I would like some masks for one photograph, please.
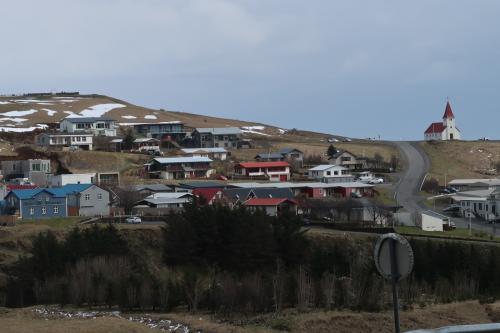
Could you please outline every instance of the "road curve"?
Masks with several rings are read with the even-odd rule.
[[[404,170],[401,176],[401,178],[395,189],[395,197],[398,204],[404,207],[405,210],[410,213],[418,213],[425,209],[425,207],[422,203],[422,198],[420,195],[420,189],[426,175],[430,168],[430,160],[426,153],[422,149],[417,142],[402,142],[392,142],[399,148],[404,164]]]

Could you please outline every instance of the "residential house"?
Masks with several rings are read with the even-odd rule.
[[[227,159],[228,153],[228,152],[225,148],[219,147],[215,147],[217,148],[185,148],[181,149],[181,153],[182,152],[184,156],[199,157],[207,157],[212,159],[213,160],[219,160],[223,161]]]
[[[113,119],[105,117],[68,117],[63,119],[60,123],[59,130],[65,133],[93,133],[94,136],[109,136],[113,137],[117,135],[117,128],[116,121]]]
[[[159,139],[151,138],[138,138],[133,141],[133,151],[140,152],[155,153],[160,152],[160,141]]]
[[[329,159],[329,164],[341,166],[346,168],[350,170],[360,170],[366,168],[366,158],[358,159],[358,157],[352,153],[348,151],[344,150],[337,150],[335,154],[332,155]]]
[[[460,214],[464,217],[479,218],[488,221],[495,221],[499,219],[500,215],[500,190],[496,189],[485,189],[481,190],[459,192],[451,196],[452,200],[458,204],[460,208]]]
[[[156,158],[146,165],[146,171],[152,178],[173,179],[207,178],[216,172],[211,166],[212,160],[205,157],[171,157],[169,158]]]
[[[109,202],[109,192],[95,185],[89,184],[72,184],[61,187],[53,188],[45,188],[14,190],[8,193],[5,199],[9,210],[14,214],[18,214],[21,219],[34,219],[51,218],[73,216],[98,216],[109,215],[110,207]]]
[[[221,201],[223,194],[223,190],[220,188],[197,188],[192,191],[192,194],[198,198],[199,199],[201,199],[200,203],[207,205],[212,205],[216,203]]]
[[[284,156],[285,160],[286,160],[290,162],[297,162],[302,168],[304,159],[304,153],[298,149],[294,148],[284,148],[280,150],[279,149],[278,153]]]
[[[261,162],[266,162],[283,161],[286,159],[285,158],[282,154],[278,153],[274,153],[268,152],[270,153],[260,153],[255,156],[255,160]]]
[[[246,177],[262,177],[266,178],[271,181],[288,181],[290,178],[290,166],[288,162],[282,161],[276,162],[241,162],[235,166],[235,176]]]
[[[252,198],[243,203],[243,205],[252,211],[260,210],[264,211],[267,215],[272,216],[278,216],[287,212],[296,215],[298,205],[296,201],[294,200],[283,198]]]
[[[169,193],[174,192],[174,191],[173,187],[163,184],[145,184],[143,185],[131,185],[121,188],[123,189],[136,192],[140,194],[142,198],[143,197],[146,197],[156,193]]]
[[[193,131],[192,136],[194,144],[197,147],[205,148],[216,147],[220,147],[234,149],[238,149],[238,142],[240,141],[242,133],[241,129],[234,127],[225,127],[221,128],[197,128]]]
[[[38,135],[35,139],[36,145],[43,147],[51,148],[72,149],[93,150],[93,133],[75,133],[71,134],[59,133],[47,133],[49,132]]]
[[[161,140],[170,140],[180,142],[186,135],[183,122],[177,121],[171,121],[169,122],[141,123],[123,124],[125,126],[132,126],[135,132],[145,137],[149,137]]]
[[[461,134],[460,130],[456,127],[455,116],[448,101],[446,105],[445,111],[442,122],[432,123],[427,129],[424,133],[424,137],[425,141],[440,140],[461,140]]]
[[[317,180],[323,182],[350,182],[354,181],[354,177],[350,174],[350,170],[342,166],[332,165],[319,165],[315,167],[308,170],[308,175],[309,179]]]
[[[11,160],[1,161],[2,174],[5,180],[8,180],[16,178],[27,178],[29,182],[31,182],[40,186],[46,186],[48,177],[51,173],[51,161],[46,159],[27,159],[25,160]]]
[[[271,198],[290,199],[294,199],[294,195],[289,188],[263,188],[258,187],[254,188],[230,188],[224,189],[222,193],[222,197],[223,201],[231,207],[242,204],[248,200],[254,198]]]
[[[189,193],[180,193],[175,192],[171,193],[155,193],[148,196],[136,204],[135,208],[137,209],[142,207],[146,207],[160,209],[168,209],[181,208],[185,205],[191,202],[193,195]]]

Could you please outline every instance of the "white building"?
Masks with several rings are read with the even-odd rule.
[[[54,187],[61,187],[70,184],[94,184],[96,180],[96,173],[84,173],[82,174],[69,174],[51,175],[49,178],[49,186]]]
[[[317,180],[323,182],[352,182],[355,178],[350,174],[350,170],[344,167],[340,166],[325,164],[327,165],[319,165],[315,167],[308,170],[308,175],[309,179]]]
[[[460,130],[456,127],[456,123],[454,114],[452,110],[449,102],[447,102],[446,108],[443,117],[443,121],[441,122],[432,123],[427,129],[424,134],[424,139],[427,141],[440,140],[438,141],[447,140],[461,140],[461,134]]]
[[[460,214],[465,217],[479,218],[488,221],[493,221],[499,219],[500,199],[500,191],[493,189],[484,189],[486,190],[481,190],[461,192],[453,195],[452,198],[460,207]]]
[[[443,232],[444,230],[444,225],[449,225],[450,223],[450,218],[446,216],[436,213],[432,211],[426,211],[422,213],[422,225],[421,227],[423,231],[436,231]]]
[[[181,149],[182,153],[186,156],[197,157],[207,157],[216,160],[226,160],[227,158],[227,154],[228,154],[227,150],[221,147],[217,147],[213,148],[187,148]]]
[[[97,136],[116,136],[116,121],[112,119],[104,117],[68,117],[61,120],[59,128],[61,132],[70,133],[86,132],[90,132]]]
[[[460,191],[474,191],[479,190],[496,189],[500,189],[500,179],[495,178],[493,179],[456,179],[449,182],[448,186],[452,187]]]
[[[93,150],[93,134],[89,133],[76,133],[72,134],[56,133],[42,133],[36,137],[35,141],[38,146],[54,148],[58,147],[61,148],[69,148],[71,147],[84,150]]]
[[[133,141],[133,150],[139,152],[160,152],[160,141],[159,139],[151,138],[138,138]]]

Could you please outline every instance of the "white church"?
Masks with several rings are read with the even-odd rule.
[[[440,140],[461,140],[461,134],[460,130],[456,126],[455,117],[450,104],[448,100],[442,122],[432,123],[427,129],[424,134],[425,141]]]

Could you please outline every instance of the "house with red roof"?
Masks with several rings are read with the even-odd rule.
[[[269,161],[267,162],[241,162],[235,166],[235,175],[237,176],[250,178],[255,177],[264,177],[271,181],[286,181],[290,180],[290,164],[285,161]]]
[[[285,212],[289,212],[295,215],[297,214],[297,208],[298,204],[295,200],[284,198],[251,198],[243,203],[244,206],[251,210],[260,210],[264,211],[267,215],[272,216],[277,216]]]
[[[197,188],[192,190],[192,194],[199,198],[202,198],[204,203],[208,205],[212,205],[216,202],[222,199],[223,193],[223,189],[221,188]]]
[[[443,116],[443,121],[441,122],[432,123],[427,129],[424,133],[424,137],[425,141],[432,141],[437,140],[441,141],[448,140],[461,140],[461,134],[460,130],[456,127],[455,116],[452,110],[449,100],[446,105],[445,112]]]

